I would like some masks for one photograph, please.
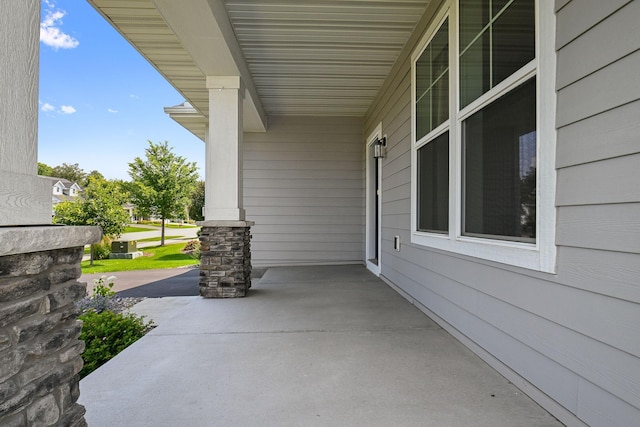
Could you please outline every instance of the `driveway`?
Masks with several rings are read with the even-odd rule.
[[[87,283],[87,291],[90,292],[93,288],[95,279],[106,275],[107,277],[112,275],[116,277],[113,290],[117,292],[121,297],[143,297],[156,298],[172,296],[195,296],[199,295],[199,268],[177,268],[173,269],[142,270],[136,271],[124,271],[112,273],[83,274],[78,281]]]
[[[199,296],[199,270],[197,266],[182,268],[131,271],[125,271],[110,273],[83,274],[78,280],[87,283],[87,292],[93,291],[94,280],[104,276],[116,276],[113,289],[120,297],[139,297],[156,298],[182,296]],[[252,279],[254,283],[263,275],[266,269],[262,268],[253,268],[252,273]]]

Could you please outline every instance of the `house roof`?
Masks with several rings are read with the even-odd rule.
[[[75,185],[79,191],[80,190],[82,189],[78,184],[72,181],[62,178],[55,177],[45,176],[40,175],[41,178],[45,178],[51,181],[52,186],[54,186],[59,183],[65,188],[70,188]]]
[[[260,131],[266,129],[266,115],[319,115],[364,116],[417,23],[430,2],[426,0],[306,0],[184,0],[180,2],[169,0],[88,0],[185,98],[188,103],[167,109],[171,116],[202,138],[209,111],[206,76],[241,76],[246,87],[244,110],[245,131]]]

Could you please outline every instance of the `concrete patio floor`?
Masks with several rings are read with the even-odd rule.
[[[90,427],[113,426],[458,426],[557,426],[561,424],[504,378],[422,313],[362,266],[269,268],[246,298],[218,300],[176,296],[173,316],[164,316],[156,328],[105,365],[81,381],[80,403],[87,408],[86,418]]]

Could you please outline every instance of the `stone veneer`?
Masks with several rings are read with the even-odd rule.
[[[81,355],[85,344],[79,340],[82,324],[77,319],[79,312],[74,303],[86,294],[86,285],[78,282],[84,244],[99,241],[101,231],[96,227],[45,227],[0,227],[0,426],[86,426],[84,407],[76,403],[79,395],[79,372],[83,365]]]
[[[244,297],[251,286],[251,277],[250,228],[255,223],[246,221],[205,221],[198,224],[202,226],[200,237],[201,247],[200,282],[200,295],[205,298],[227,298]]]

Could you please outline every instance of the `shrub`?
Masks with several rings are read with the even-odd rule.
[[[85,342],[85,349],[82,355],[84,362],[84,366],[80,373],[81,379],[89,374],[112,358],[125,348],[143,336],[152,326],[152,322],[145,322],[143,318],[130,313],[118,313],[114,311],[119,304],[120,299],[113,290],[115,276],[108,277],[104,275],[94,280],[95,284],[92,295],[86,297],[77,303],[82,313],[79,318],[83,323],[80,339]]]
[[[104,237],[100,243],[93,245],[94,260],[98,260],[107,259],[111,253],[111,241],[108,237]]]
[[[142,337],[151,326],[151,322],[145,323],[143,318],[129,313],[117,313],[107,310],[100,312],[91,310],[80,315],[79,319],[83,321],[83,326],[80,339],[84,341],[86,346],[83,354],[84,366],[79,374],[83,378],[108,361],[128,346]]]
[[[198,240],[190,240],[185,246],[182,250],[183,253],[188,254],[195,259],[201,259],[200,241]]]

